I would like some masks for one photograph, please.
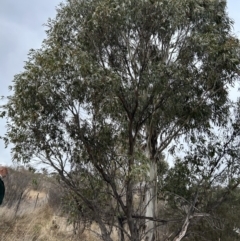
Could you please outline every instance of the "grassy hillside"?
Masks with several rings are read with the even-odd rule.
[[[9,170],[9,176],[4,180],[6,188],[6,193],[3,204],[0,207],[0,241],[49,241],[84,240],[88,241],[99,240],[94,232],[97,231],[97,226],[93,223],[83,229],[79,223],[77,224],[69,223],[67,215],[63,215],[61,208],[61,190],[54,178],[46,174],[39,173],[35,173],[24,168],[15,169],[11,168]]]

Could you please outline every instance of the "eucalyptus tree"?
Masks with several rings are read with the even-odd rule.
[[[114,199],[116,204],[112,204],[113,217],[120,213],[127,222],[127,227],[117,226],[127,237],[133,241],[143,238],[149,241],[154,239],[156,223],[160,220],[155,215],[157,196],[157,163],[161,158],[164,151],[169,148],[172,142],[182,136],[193,136],[198,132],[208,131],[211,123],[224,124],[229,112],[228,86],[234,84],[238,77],[239,69],[239,43],[231,32],[232,22],[226,14],[226,1],[212,0],[148,0],[69,0],[59,6],[55,19],[47,21],[47,37],[44,41],[41,49],[31,50],[23,72],[15,76],[13,86],[13,95],[9,97],[8,102],[2,109],[2,116],[6,115],[8,119],[7,133],[4,138],[6,143],[13,142],[13,159],[25,162],[31,161],[35,157],[55,168],[67,184],[94,215],[100,227],[104,240],[111,240],[109,227],[102,217],[101,202],[97,203],[93,201],[92,196],[85,196],[72,173],[76,170],[88,168],[87,177],[95,193],[99,190],[92,184],[91,176],[98,176],[100,188],[109,199]],[[136,215],[133,198],[133,188],[140,178],[145,180],[145,207]],[[73,172],[68,172],[66,168],[68,163]]]

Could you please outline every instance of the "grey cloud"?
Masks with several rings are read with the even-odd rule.
[[[60,0],[44,0],[38,1],[26,0],[22,1],[10,0],[5,0],[1,5],[0,15],[7,19],[11,19],[11,21],[19,23],[19,24],[29,28],[34,29],[38,31],[42,24],[45,23],[48,17],[54,17],[55,14],[53,14],[55,7],[59,4]],[[35,29],[37,26],[38,30]]]

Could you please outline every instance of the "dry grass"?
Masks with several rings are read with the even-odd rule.
[[[26,214],[20,215],[15,216],[15,212],[14,209],[9,209],[5,207],[0,208],[0,214],[1,218],[0,223],[0,240],[3,241],[39,241],[47,241],[84,240],[83,237],[73,235],[72,229],[67,223],[62,220],[58,219],[57,222],[55,216],[51,209],[47,206],[35,209],[30,215],[27,209]],[[24,213],[23,211],[20,213]]]
[[[93,223],[84,229],[80,224],[75,231],[73,225],[68,224],[67,218],[56,214],[62,213],[61,210],[61,204],[62,190],[44,176],[40,174],[34,174],[23,169],[17,170],[9,168],[9,177],[4,180],[6,188],[6,192],[3,204],[0,208],[0,241],[80,241],[98,241],[102,240],[98,236],[100,232],[98,225]],[[113,240],[117,240],[117,234],[115,229],[112,234]]]
[[[67,241],[65,240],[74,241],[100,241],[96,233],[100,233],[99,227],[94,223],[87,227],[83,233],[79,234],[74,234],[74,230],[72,225],[69,225],[66,218],[61,216],[55,215],[53,209],[46,204],[33,210],[32,209],[32,205],[28,206],[24,203],[25,204],[21,204],[20,208],[16,216],[16,206],[11,208],[3,207],[0,208],[0,241]],[[117,233],[115,231],[112,236],[116,237]]]
[[[23,168],[17,169],[9,168],[9,176],[4,179],[6,190],[4,201],[2,206],[0,206],[0,241],[64,241],[68,240],[72,241],[79,240],[88,240],[84,238],[84,234],[80,235],[73,235],[73,226],[67,224],[67,218],[56,216],[55,213],[60,207],[60,196],[56,186],[52,184],[51,180],[42,174],[37,174],[30,172]]]

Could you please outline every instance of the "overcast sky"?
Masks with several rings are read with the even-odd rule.
[[[27,55],[30,48],[40,48],[42,40],[45,38],[45,29],[43,24],[46,23],[48,18],[54,18],[56,13],[55,8],[62,1],[58,0],[0,0],[0,96],[5,96],[10,94],[7,87],[11,84],[14,75],[20,73],[23,69],[24,63],[27,59]],[[235,21],[234,32],[240,37],[240,16],[239,12],[240,8],[240,0],[228,0],[228,12],[230,17]],[[5,149],[3,141],[0,139],[0,164],[5,165],[11,165],[11,158],[10,149]],[[4,121],[0,119],[0,135],[4,134],[6,130]],[[232,93],[232,97],[235,99],[238,95],[236,88]]]

